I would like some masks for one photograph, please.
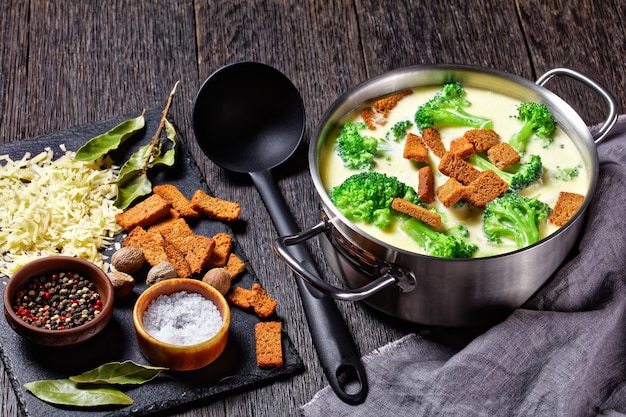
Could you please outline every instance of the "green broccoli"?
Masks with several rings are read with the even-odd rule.
[[[472,105],[466,98],[466,92],[460,84],[455,82],[453,83],[444,84],[441,90],[432,98],[418,108],[414,117],[416,125],[420,132],[429,127],[452,126],[463,126],[475,128],[491,128],[493,123],[490,119],[470,114],[464,108]]]
[[[539,224],[550,215],[550,208],[547,204],[542,202],[535,197],[525,197],[515,193],[507,193],[488,203],[484,211],[483,224],[483,230],[488,240],[499,243],[503,242],[500,238],[505,237],[513,238],[518,248],[523,248],[533,244],[540,240]]]
[[[509,191],[518,192],[541,179],[543,174],[543,166],[540,156],[536,155],[531,155],[523,162],[515,165],[515,172],[511,172],[500,170],[488,160],[478,154],[473,154],[467,161],[482,170],[492,170],[502,178],[506,182],[509,184]]]
[[[373,163],[373,159],[376,155],[378,148],[378,139],[370,136],[363,136],[358,132],[365,127],[365,123],[356,123],[346,122],[343,126],[340,134],[336,142],[337,146],[336,150],[338,155],[342,160],[346,167],[352,169],[370,169]]]
[[[402,139],[406,136],[406,131],[412,126],[412,122],[408,120],[403,120],[405,121],[400,121],[394,124],[391,128],[386,134],[386,139],[392,138],[396,141],[400,141]]]
[[[554,134],[556,130],[556,122],[546,105],[532,102],[525,102],[518,105],[517,109],[518,113],[514,117],[520,121],[522,125],[519,131],[510,138],[509,144],[519,152],[524,152],[533,135],[544,140],[544,147],[552,142]]]
[[[398,197],[403,198],[415,204],[422,204],[415,190],[402,182],[395,177],[374,171],[364,171],[353,175],[347,178],[340,184],[332,189],[329,194],[331,201],[350,221],[361,221],[383,229],[390,226],[394,212],[391,208],[391,204],[394,198]]]
[[[583,168],[580,164],[573,167],[557,167],[557,171],[553,174],[554,178],[563,181],[570,181],[575,178],[579,176],[579,170]]]
[[[465,227],[459,226],[452,228],[446,232],[442,232],[434,230],[423,222],[413,217],[408,217],[400,226],[401,230],[417,242],[427,255],[444,258],[471,258],[479,247],[468,240],[469,232]]]

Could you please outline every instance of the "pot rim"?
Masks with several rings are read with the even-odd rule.
[[[542,102],[546,104],[556,120],[558,125],[572,141],[582,155],[589,170],[589,182],[584,201],[580,208],[565,225],[535,244],[506,253],[478,258],[457,259],[439,259],[444,262],[471,262],[484,261],[509,257],[536,247],[560,236],[585,213],[593,197],[599,174],[599,160],[594,140],[587,126],[575,110],[555,93],[531,81],[519,76],[498,70],[468,64],[433,64],[410,66],[389,71],[361,82],[340,95],[323,114],[313,133],[309,144],[308,159],[310,173],[317,192],[321,199],[329,221],[335,228],[339,224],[348,228],[354,233],[387,250],[395,251],[406,256],[415,256],[431,260],[439,260],[438,258],[395,247],[372,236],[347,219],[334,205],[322,183],[318,168],[318,160],[320,148],[329,133],[336,128],[339,120],[364,102],[408,88],[438,86],[448,82],[457,81],[464,85],[486,89],[494,87],[488,82],[496,80],[503,83],[496,91],[521,100]],[[504,86],[510,87],[504,92]]]

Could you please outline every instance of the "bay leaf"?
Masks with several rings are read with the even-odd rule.
[[[171,142],[169,149],[162,153],[163,147],[159,146],[158,152],[157,152],[152,161],[150,161],[149,167],[151,168],[157,165],[163,165],[170,166],[174,165],[175,161],[175,154],[178,136],[176,131],[173,125],[165,118],[164,123],[166,134],[167,139]]]
[[[123,210],[127,208],[133,201],[140,197],[150,194],[152,191],[152,185],[147,175],[143,174],[144,175],[135,174],[135,176],[128,179],[122,184],[118,184],[118,195],[114,205]]]
[[[98,386],[92,387],[81,387],[75,382],[68,379],[60,379],[56,380],[42,380],[24,384],[25,388],[38,398],[47,402],[60,405],[67,405],[81,407],[92,407],[106,405],[129,405],[134,402],[131,398],[116,388]]]
[[[154,379],[159,373],[168,368],[137,364],[129,360],[122,362],[110,362],[76,376],[70,376],[71,380],[78,383],[102,384],[131,385],[139,385]]]
[[[117,149],[122,143],[138,131],[145,127],[144,111],[141,115],[135,118],[123,121],[108,131],[89,140],[76,151],[75,159],[81,161],[93,161],[113,150]]]

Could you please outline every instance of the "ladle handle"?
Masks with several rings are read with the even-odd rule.
[[[331,387],[340,399],[349,404],[360,404],[365,400],[368,390],[368,385],[365,370],[358,351],[342,316],[333,299],[327,297],[300,279],[296,281],[314,345],[320,362]],[[298,228],[273,178],[271,171],[250,172],[250,175],[262,198],[267,208],[275,227],[280,235],[294,234]],[[299,244],[291,247],[291,253],[307,266],[307,270],[311,273],[317,273],[312,255],[304,244]]]

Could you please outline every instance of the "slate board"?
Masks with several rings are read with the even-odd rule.
[[[58,379],[81,373],[107,362],[129,360],[143,364],[151,364],[137,348],[132,320],[132,309],[136,299],[146,286],[143,280],[139,280],[133,294],[126,299],[116,301],[114,317],[104,331],[80,347],[61,350],[37,346],[23,339],[10,329],[4,318],[0,322],[0,354],[13,387],[22,413],[28,416],[138,416],[160,414],[164,415],[214,400],[235,392],[270,383],[272,380],[300,372],[304,369],[303,362],[287,334],[283,332],[284,366],[272,369],[260,369],[256,364],[255,353],[254,326],[259,320],[254,314],[233,308],[228,343],[224,352],[215,362],[197,371],[179,372],[165,371],[150,383],[124,390],[135,401],[131,406],[82,409],[54,406],[36,398],[23,387],[23,383],[44,379]],[[58,157],[62,152],[58,145],[64,144],[68,150],[76,150],[87,140],[108,130],[122,121],[138,115],[130,115],[81,126],[64,131],[26,140],[0,145],[0,154],[9,154],[13,159],[22,158],[26,151],[34,155],[50,147]],[[179,137],[176,167],[156,171],[151,177],[153,185],[164,183],[174,184],[189,198],[196,189],[210,190],[185,145],[183,138]],[[146,113],[146,128],[119,150],[117,157],[123,157],[149,141],[156,131],[161,117],[161,109],[152,109]],[[202,218],[189,223],[195,233],[211,236],[218,232],[233,234],[228,224]],[[248,268],[233,284],[249,288],[257,279]],[[248,265],[247,259],[233,235],[234,251]],[[7,277],[1,277],[0,298],[3,294]],[[270,320],[281,320],[278,316]]]

